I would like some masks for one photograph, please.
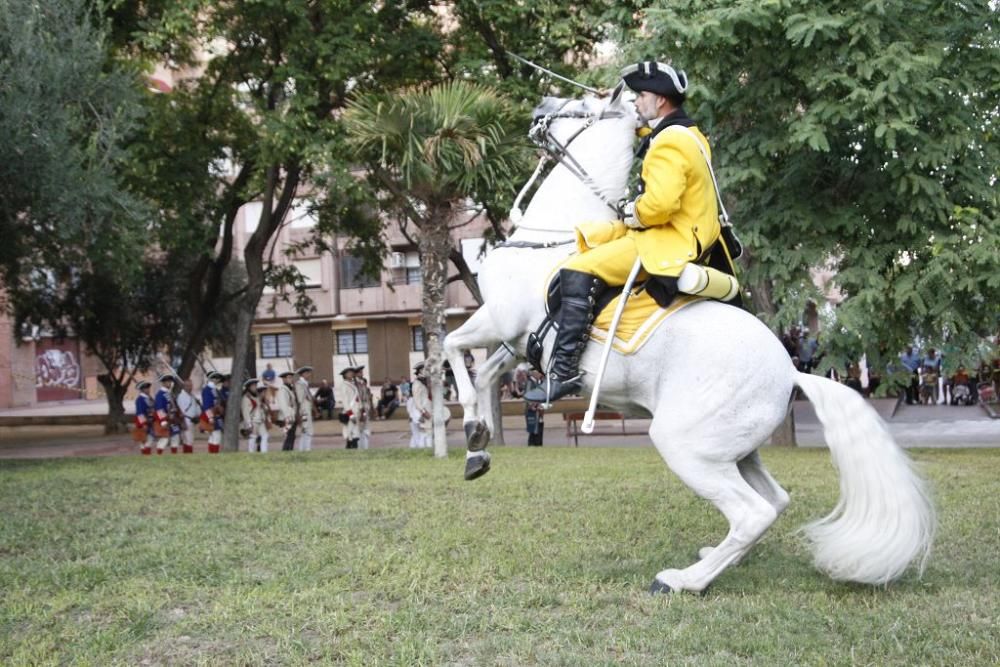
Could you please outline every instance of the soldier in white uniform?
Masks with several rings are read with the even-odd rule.
[[[183,416],[183,422],[180,435],[183,453],[194,453],[194,424],[199,418],[201,414],[201,407],[193,393],[193,385],[191,380],[184,380],[181,389],[176,398],[178,408]]]
[[[420,362],[414,369],[415,373],[415,378],[411,385],[411,395],[407,401],[406,407],[410,422],[411,432],[410,448],[427,448],[431,446],[432,414],[432,405],[424,374],[424,362]]]
[[[282,451],[292,451],[296,435],[298,418],[298,400],[293,383],[294,373],[290,371],[286,371],[280,374],[282,382],[278,389],[277,400],[279,419],[279,426],[283,429],[284,437]]]
[[[363,375],[364,366],[354,367],[355,375],[354,380],[362,407],[361,416],[358,423],[359,429],[359,448],[366,451],[369,447],[369,444],[371,432],[370,427],[370,421],[374,412],[374,406],[372,394],[367,381]]]
[[[268,435],[265,425],[264,405],[262,400],[258,395],[257,386],[258,378],[252,378],[243,383],[243,393],[241,401],[241,434],[248,438],[248,452],[256,452],[259,443],[259,451],[264,453],[268,452]]]
[[[313,422],[316,409],[314,398],[309,383],[313,368],[309,366],[302,366],[295,372],[299,377],[295,384],[295,393],[298,400],[298,409],[300,429],[300,435],[298,446],[298,451],[312,451],[312,438],[314,433]]]
[[[338,417],[342,424],[342,431],[347,449],[354,449],[358,448],[361,433],[360,422],[364,407],[362,403],[360,394],[354,380],[356,368],[345,368],[341,373],[343,380],[335,388],[336,403],[340,406]]]

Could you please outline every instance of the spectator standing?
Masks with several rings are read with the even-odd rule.
[[[320,418],[332,419],[335,403],[333,388],[329,385],[328,380],[323,379],[320,386],[317,390],[315,396],[316,407],[319,410]]]
[[[942,357],[936,352],[935,348],[930,348],[922,363],[923,379],[923,383],[924,387],[922,392],[927,399],[931,402],[940,402],[939,387],[939,380],[941,379],[942,365]]]
[[[379,404],[375,407],[378,419],[388,419],[399,406],[399,389],[388,376],[381,387]]]
[[[917,402],[919,393],[919,373],[921,366],[921,357],[913,346],[908,346],[904,352],[898,356],[902,364],[911,375],[909,383],[906,386],[906,404],[911,405]]]
[[[261,377],[264,383],[270,385],[274,384],[277,376],[275,371],[273,368],[271,363],[267,363],[266,368]]]
[[[798,344],[797,355],[801,366],[800,371],[806,373],[811,373],[814,367],[816,355],[818,348],[818,340],[816,335],[805,337],[800,337]]]

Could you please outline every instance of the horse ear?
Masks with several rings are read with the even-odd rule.
[[[625,81],[621,80],[612,92],[611,97],[608,104],[608,107],[617,106],[621,105],[622,97],[622,93],[625,88]]]

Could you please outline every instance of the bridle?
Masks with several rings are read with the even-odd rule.
[[[569,147],[582,133],[601,120],[626,117],[626,113],[618,111],[610,112],[606,108],[599,113],[562,110],[573,100],[567,99],[555,111],[536,117],[528,133],[529,139],[544,152],[539,161],[531,177],[519,193],[512,206],[510,217],[516,224],[524,215],[520,207],[521,201],[550,162],[560,164],[591,190],[593,194],[610,208],[617,215],[621,214],[617,203],[610,200],[601,190],[590,174],[570,152]],[[568,118],[586,119],[584,123],[564,142],[557,139],[551,134],[551,126],[554,121]],[[557,231],[539,228],[519,227],[526,230],[550,232]]]

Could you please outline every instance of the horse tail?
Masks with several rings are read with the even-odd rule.
[[[813,404],[824,431],[834,464],[840,473],[840,499],[830,515],[803,527],[812,547],[816,567],[834,579],[883,586],[899,577],[916,560],[921,575],[929,556],[936,526],[935,513],[924,482],[914,469],[912,461],[894,441],[886,426],[871,406],[852,389],[821,376],[797,373],[795,381]]]

